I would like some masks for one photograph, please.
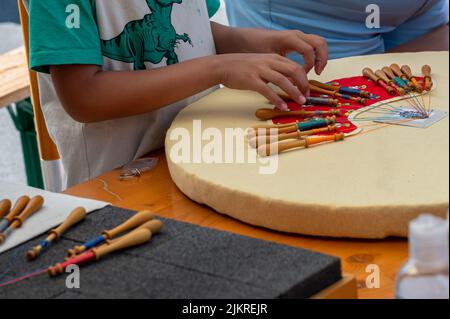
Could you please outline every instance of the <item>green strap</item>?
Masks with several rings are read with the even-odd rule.
[[[35,130],[33,109],[30,100],[28,99],[16,103],[16,109],[8,105],[7,109],[17,130],[19,131],[21,140],[23,157],[25,166],[28,186],[44,189],[44,185],[42,172],[38,148],[36,131]]]

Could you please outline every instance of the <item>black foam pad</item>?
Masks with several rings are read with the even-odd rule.
[[[290,298],[307,298],[341,279],[341,266],[338,258],[306,250],[237,235],[162,218],[165,226],[161,233],[153,237],[149,243],[121,252],[112,253],[99,261],[81,267],[81,289],[68,289],[65,284],[67,273],[57,278],[50,278],[45,274],[30,278],[15,284],[0,288],[0,298],[179,298],[187,299],[210,298],[245,298],[249,299]],[[98,236],[104,230],[113,228],[132,216],[134,212],[114,207],[107,207],[89,215],[87,219],[69,231],[53,246],[34,262],[25,261],[25,251],[46,237],[42,236],[0,255],[0,284],[20,276],[63,261],[67,249]]]

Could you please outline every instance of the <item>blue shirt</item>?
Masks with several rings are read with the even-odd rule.
[[[448,0],[309,0],[226,0],[228,14],[231,25],[242,27],[253,27],[280,30],[296,29],[311,34],[317,34],[327,39],[331,59],[359,55],[383,53],[387,50],[410,41],[448,22]],[[366,13],[367,6],[375,2],[380,8],[380,28],[370,29],[366,27],[366,20],[370,13]],[[293,58],[299,60],[299,56]]]

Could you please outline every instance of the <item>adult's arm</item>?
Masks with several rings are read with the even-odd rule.
[[[449,51],[449,28],[448,24],[443,26],[439,27],[432,31],[409,42],[391,49],[388,52],[392,53],[397,52],[410,52],[433,51]]]

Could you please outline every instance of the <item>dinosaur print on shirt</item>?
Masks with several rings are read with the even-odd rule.
[[[181,4],[184,0],[146,0],[147,4],[151,11],[150,14],[145,15],[143,19],[131,21],[126,24],[123,31],[117,36],[108,40],[101,40],[102,54],[111,59],[127,63],[133,63],[135,70],[146,70],[145,62],[149,62],[153,64],[160,64],[165,57],[167,65],[175,64],[179,62],[175,49],[180,42],[188,43],[193,46],[191,39],[188,34],[177,34],[172,22],[172,10],[174,4]]]

